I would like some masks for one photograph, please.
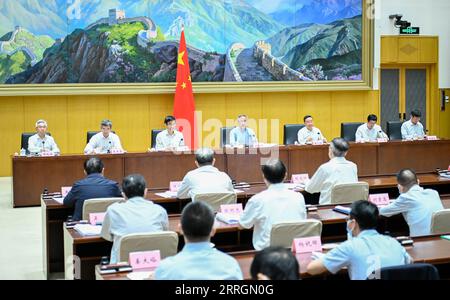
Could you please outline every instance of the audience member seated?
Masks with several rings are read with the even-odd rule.
[[[300,280],[299,274],[300,272],[298,262],[291,250],[281,247],[269,247],[256,254],[250,268],[250,272],[253,280]]]

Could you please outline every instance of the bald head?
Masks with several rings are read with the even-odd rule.
[[[402,186],[405,192],[409,190],[410,188],[418,183],[417,177],[415,171],[411,169],[402,169],[397,175],[397,180],[398,184]]]

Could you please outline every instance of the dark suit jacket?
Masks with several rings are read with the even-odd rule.
[[[75,207],[73,216],[73,220],[77,221],[82,219],[83,202],[87,199],[95,198],[118,197],[122,197],[122,195],[117,182],[108,179],[104,177],[98,173],[88,175],[86,178],[85,178],[74,183],[71,190],[64,199],[64,205],[71,207]]]

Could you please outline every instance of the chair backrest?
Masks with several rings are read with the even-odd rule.
[[[164,231],[162,232],[139,233],[133,234],[128,234],[121,237],[119,241],[118,254],[118,262],[128,261],[129,257],[129,253],[134,252],[160,250],[161,259],[177,254],[178,244],[178,235],[176,232],[168,231]]]
[[[22,133],[21,138],[21,149],[25,149],[28,154],[28,142],[29,138],[35,134],[37,133],[35,132],[24,132],[26,133]],[[47,132],[46,134],[50,136],[51,136],[51,133]]]
[[[88,131],[87,134],[87,140],[86,144],[89,143],[90,139],[96,134],[100,132],[101,131]],[[111,132],[115,134],[115,131],[111,131]]]
[[[284,133],[283,144],[286,145],[293,145],[298,139],[298,131],[306,126],[303,124],[287,124],[285,125],[284,126]]]
[[[431,234],[435,234],[450,233],[450,209],[443,209],[432,214],[431,227]]]
[[[220,206],[226,204],[235,204],[237,201],[237,197],[236,193],[232,192],[225,192],[223,193],[204,193],[196,194],[194,195],[192,200],[195,201],[202,201],[210,205],[214,212],[220,211]]]
[[[425,263],[416,263],[412,264],[381,268],[379,272],[379,278],[375,278],[373,279],[390,280],[439,280],[440,278],[438,270],[434,265]]]
[[[270,246],[279,246],[287,248],[292,246],[292,243],[295,238],[300,238],[316,236],[321,236],[322,228],[322,224],[319,220],[311,219],[295,222],[287,222],[275,224],[272,227],[270,237]]]
[[[123,202],[125,198],[91,198],[93,199],[89,199],[85,200],[83,204],[82,217],[83,220],[88,220],[89,218],[89,214],[92,213],[99,213],[106,212],[107,208],[112,204],[116,203],[117,202]]]
[[[403,123],[402,121],[388,121],[387,124],[387,134],[390,140],[402,140],[401,127]]]
[[[151,148],[155,148],[156,146],[156,138],[159,133],[163,131],[163,129],[152,129],[151,134]]]
[[[366,182],[357,182],[359,183],[354,183],[338,184],[333,187],[331,193],[331,204],[336,204],[351,203],[360,200],[368,200],[369,192],[369,184]]]
[[[230,144],[230,134],[231,130],[235,127],[222,127],[220,130],[220,147],[224,147],[226,145]]]
[[[353,122],[355,123],[341,123],[341,137],[350,142],[354,142],[356,139],[355,135],[358,128],[360,126],[365,123],[357,122]]]

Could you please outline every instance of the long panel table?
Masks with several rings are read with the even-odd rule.
[[[359,177],[392,175],[404,168],[412,168],[421,173],[435,172],[436,168],[447,169],[450,163],[450,140],[399,142],[379,143],[351,144],[347,158],[358,165]],[[39,198],[45,189],[52,191],[60,190],[61,186],[70,186],[76,181],[84,177],[83,170],[83,163],[88,157],[84,155],[64,155],[56,157],[24,157],[12,156],[13,172],[13,207],[40,206]],[[328,161],[328,145],[308,146],[280,146],[270,148],[230,149],[222,149],[216,150],[216,165],[219,169],[228,173],[231,178],[239,182],[244,181],[251,183],[262,182],[260,167],[261,162],[270,157],[279,157],[288,166],[289,178],[292,174],[301,173],[308,173],[310,178],[320,165]],[[158,189],[167,189],[170,181],[181,180],[188,171],[195,168],[194,156],[191,152],[183,153],[161,152],[151,152],[147,153],[132,153],[112,155],[101,155],[105,165],[105,176],[120,182],[124,176],[133,173],[142,173],[148,182],[149,188]]]

